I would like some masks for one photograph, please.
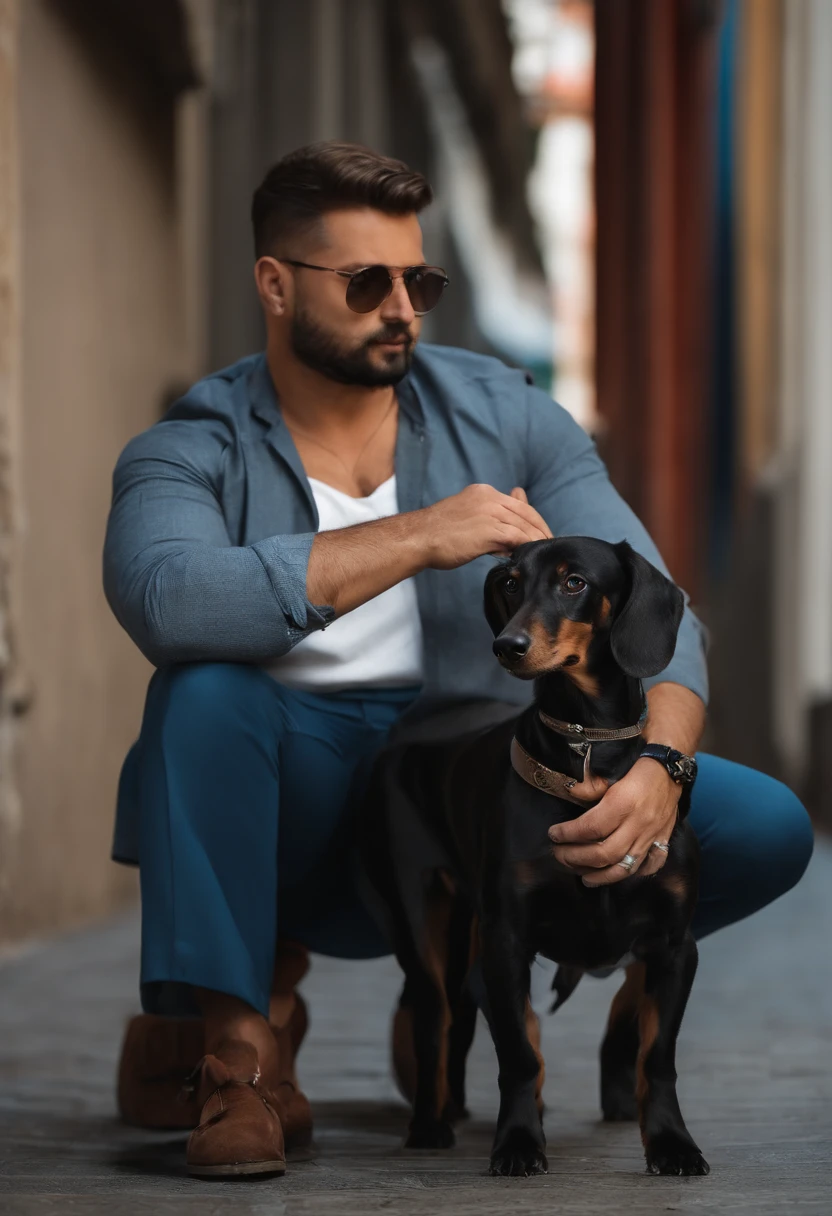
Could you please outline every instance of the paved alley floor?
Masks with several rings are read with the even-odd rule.
[[[656,1213],[817,1214],[832,1212],[832,846],[823,844],[800,888],[754,918],[702,943],[700,969],[680,1039],[678,1091],[690,1128],[712,1166],[707,1178],[675,1179],[646,1176],[636,1127],[600,1124],[597,1105],[597,1047],[617,980],[585,981],[556,1018],[544,1018],[549,1175],[532,1179],[491,1179],[485,1172],[496,1107],[496,1067],[488,1034],[481,1025],[469,1064],[471,1121],[460,1130],[457,1147],[445,1153],[408,1152],[401,1147],[407,1114],[390,1080],[387,1043],[389,1019],[399,981],[393,961],[351,964],[316,958],[305,987],[313,1025],[301,1057],[301,1078],[315,1108],[318,1157],[290,1167],[284,1179],[220,1182],[192,1181],[183,1170],[184,1137],[125,1129],[115,1119],[113,1077],[122,1025],[137,1006],[138,925],[135,916],[31,948],[0,966],[0,1211],[6,1216],[76,1214],[318,1216],[397,1212],[409,1216]],[[535,968],[536,1006],[544,1011],[551,969]]]

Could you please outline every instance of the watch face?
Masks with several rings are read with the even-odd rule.
[[[668,768],[673,779],[679,782],[686,784],[691,783],[695,778],[697,771],[697,765],[694,759],[681,753],[676,752],[669,759]]]

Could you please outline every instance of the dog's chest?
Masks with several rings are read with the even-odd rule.
[[[564,881],[560,879],[536,888],[527,896],[526,930],[529,944],[533,951],[555,962],[579,965],[588,970],[613,968],[627,961],[635,945],[647,926],[648,921],[637,916],[631,901],[624,904],[611,895],[607,889],[591,890],[585,888],[574,876]]]

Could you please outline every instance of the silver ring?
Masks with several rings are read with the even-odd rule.
[[[636,864],[638,860],[637,856],[632,855],[628,853],[625,857],[616,864],[624,869],[629,873]]]
[[[651,849],[654,848],[658,849],[667,855],[669,852],[669,844],[664,842],[654,841],[651,846]]]

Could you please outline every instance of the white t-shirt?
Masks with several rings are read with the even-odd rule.
[[[414,582],[407,579],[335,620],[324,630],[316,630],[300,642],[286,655],[269,663],[267,669],[278,682],[297,689],[323,692],[362,687],[407,687],[422,683],[422,632]],[[398,514],[396,479],[394,475],[367,497],[355,498],[315,478],[308,479],[318,511],[320,531],[338,529]]]

